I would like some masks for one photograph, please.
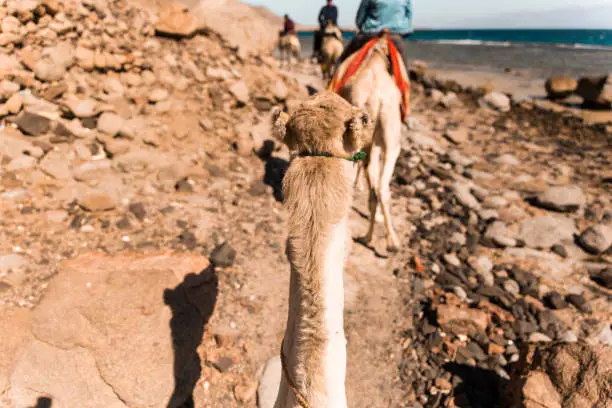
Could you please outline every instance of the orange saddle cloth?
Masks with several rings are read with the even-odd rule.
[[[402,98],[400,109],[402,121],[404,122],[410,112],[410,82],[408,74],[400,53],[390,37],[386,36],[382,36],[371,40],[345,60],[337,69],[333,77],[328,86],[328,90],[338,93],[348,82],[348,81],[364,67],[377,49],[383,52],[388,57],[390,64],[390,73],[394,78],[397,86],[400,91]]]

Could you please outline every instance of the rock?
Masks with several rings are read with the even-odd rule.
[[[53,223],[58,224],[62,223],[68,219],[68,214],[66,211],[58,210],[51,210],[46,213],[46,218],[49,222]]]
[[[240,105],[245,105],[249,102],[250,98],[248,87],[244,81],[238,81],[229,87],[230,92],[236,99]]]
[[[612,108],[612,74],[601,77],[584,77],[579,80],[576,93],[584,99],[585,103],[603,107]]]
[[[559,340],[560,342],[569,343],[574,343],[578,341],[578,336],[577,338],[576,334],[571,331],[567,331],[560,336],[559,335]]]
[[[120,116],[114,113],[110,112],[105,112],[98,118],[97,125],[97,129],[101,132],[113,136],[117,135],[123,127],[125,122]]]
[[[549,248],[558,243],[565,240],[572,240],[574,235],[577,231],[573,220],[562,216],[545,215],[532,218],[523,221],[520,226],[520,230],[518,238],[524,242],[527,247],[534,248]]]
[[[159,406],[161,401],[172,401],[173,406],[182,406],[190,397],[200,374],[199,359],[196,348],[216,301],[217,280],[205,257],[186,254],[173,254],[165,252],[148,255],[133,254],[109,255],[89,253],[63,263],[58,274],[52,279],[41,303],[34,309],[31,321],[32,338],[21,342],[9,360],[13,367],[8,395],[14,406],[29,407],[43,394],[53,401],[69,401],[70,405],[82,407],[130,407]]]
[[[566,212],[573,212],[584,206],[587,201],[581,188],[577,186],[558,186],[556,187],[552,187],[537,196],[536,203],[543,208],[555,211]]]
[[[144,221],[145,218],[147,214],[146,209],[143,203],[131,203],[128,208],[131,213],[140,221]]]
[[[161,35],[175,37],[191,37],[198,31],[199,27],[197,20],[189,11],[187,6],[177,3],[169,3],[159,12],[159,17],[155,26],[155,30],[158,35]]]
[[[251,381],[243,382],[238,384],[234,386],[234,395],[237,400],[244,403],[250,401],[254,397],[257,392],[257,386],[258,386],[257,382]]]
[[[552,339],[544,334],[536,332],[531,334],[530,333],[529,340],[527,340],[531,343],[548,343],[552,341]]]
[[[516,281],[512,280],[507,280],[503,282],[503,288],[509,293],[516,297],[520,294],[520,287],[519,285]]]
[[[436,308],[437,323],[442,329],[448,333],[476,336],[480,333],[485,333],[490,319],[489,314],[481,310],[468,308],[464,306],[456,306],[444,304]]]
[[[73,176],[75,180],[80,181],[87,181],[94,180],[98,179],[108,173],[111,169],[112,165],[111,161],[106,159],[101,160],[89,161],[82,164],[73,169]]]
[[[152,103],[156,103],[161,102],[169,98],[169,92],[166,90],[162,88],[157,88],[152,91],[149,95],[148,100]]]
[[[561,77],[552,77],[547,80],[545,84],[545,88],[549,99],[562,99],[566,98],[570,96],[577,90],[578,86],[578,82],[575,78]]]
[[[55,150],[50,152],[40,161],[39,166],[40,169],[47,174],[59,180],[67,180],[72,178],[72,173],[69,160],[67,158],[65,153],[60,151]]]
[[[604,407],[612,398],[612,390],[609,385],[612,365],[612,349],[600,346],[592,347],[582,343],[550,343],[545,345],[541,344],[527,344],[522,347],[520,357],[508,386],[508,406],[519,408],[576,408],[600,406]]]
[[[510,154],[503,154],[494,159],[494,161],[496,164],[512,166],[516,166],[520,165],[520,162],[514,155]]]
[[[68,44],[60,44],[59,46],[44,49],[40,58],[34,65],[34,72],[37,78],[43,81],[53,82],[61,80],[65,75],[67,68],[73,63],[74,59],[72,47]]]
[[[225,242],[222,244],[217,246],[212,252],[210,256],[211,263],[216,266],[223,267],[228,267],[232,266],[236,258],[237,252],[229,243]]]
[[[90,192],[85,194],[78,199],[78,204],[84,209],[88,211],[94,212],[111,210],[116,207],[116,200],[108,194],[101,192]]]
[[[110,95],[122,96],[124,93],[124,87],[120,80],[116,78],[108,78],[104,80],[103,88],[106,93]]]
[[[600,285],[608,289],[612,289],[612,267],[609,267],[596,274],[592,275],[591,276],[592,281],[593,280]]]
[[[10,270],[14,270],[23,266],[26,264],[26,260],[23,256],[16,254],[7,254],[5,255],[0,255],[0,272],[6,273]]]
[[[461,262],[457,256],[455,256],[457,255],[452,253],[448,253],[443,255],[443,258],[446,263],[450,265],[455,267],[459,267],[461,266]]]
[[[492,273],[493,265],[492,261],[488,257],[484,256],[481,256],[477,258],[472,257],[468,261],[471,267],[476,271],[478,275],[482,277],[483,281],[486,286],[494,286],[494,277]]]
[[[18,93],[17,93],[8,99],[4,106],[8,113],[14,115],[18,114],[21,110],[23,105],[23,96]]]
[[[459,300],[464,302],[468,300],[468,296],[465,290],[460,286],[457,286],[453,287],[453,292],[457,297]]]
[[[463,128],[458,128],[460,129],[448,130],[444,133],[444,137],[448,139],[450,141],[456,144],[462,144],[468,141],[469,141],[469,133],[467,129]]]
[[[564,309],[568,307],[568,303],[565,300],[562,295],[555,291],[554,291],[547,294],[544,299],[546,303],[549,307],[553,309],[558,310]]]
[[[286,85],[284,81],[283,81],[279,79],[274,82],[274,84],[272,87],[272,93],[277,100],[281,101],[285,101],[287,98],[289,94],[289,92]]]
[[[66,103],[66,105],[74,115],[79,118],[90,118],[94,116],[98,113],[98,104],[93,100],[88,98],[84,99],[74,97],[69,99]]]
[[[506,112],[510,111],[511,107],[511,102],[510,98],[506,95],[502,93],[498,92],[489,92],[479,100],[479,104],[484,107],[485,107],[502,112]]]
[[[476,210],[480,210],[480,204],[476,198],[472,194],[470,185],[458,182],[457,182],[452,185],[452,190],[458,202],[464,206]]]
[[[278,395],[278,391],[280,386],[282,369],[281,364],[280,356],[276,356],[268,361],[264,369],[258,385],[258,408],[273,408]]]
[[[604,252],[612,246],[612,226],[602,224],[586,229],[580,236],[578,240],[579,244],[587,251],[594,254],[599,254]]]
[[[37,165],[37,161],[34,157],[30,156],[23,155],[14,159],[7,165],[6,170],[11,172],[15,172],[19,171],[26,170],[33,168]]]
[[[39,136],[48,133],[51,127],[51,120],[46,117],[30,111],[26,110],[19,115],[15,120],[15,122],[19,128],[21,130],[26,134],[33,136]]]
[[[19,92],[20,88],[20,85],[14,82],[6,80],[2,80],[1,82],[0,80],[0,99],[8,99],[15,94]]]
[[[94,59],[95,61],[95,54],[93,50],[86,48],[81,47],[77,47],[74,54],[76,61],[77,65],[81,68],[86,71],[92,71],[95,66]]]
[[[573,305],[579,310],[583,313],[588,314],[592,313],[592,308],[591,306],[586,300],[583,295],[573,294],[569,294],[566,298],[567,302],[568,302]]]

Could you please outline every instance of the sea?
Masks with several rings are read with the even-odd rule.
[[[471,29],[433,30],[417,30],[405,40],[409,60],[425,60],[433,69],[515,72],[522,72],[530,76],[543,78],[554,75],[567,75],[571,76],[598,75],[612,72],[612,30],[572,29]],[[313,37],[312,32],[299,32],[305,54],[311,54]],[[344,38],[346,43],[354,36],[354,32],[344,32]]]

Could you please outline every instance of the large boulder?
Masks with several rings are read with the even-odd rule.
[[[231,47],[238,48],[243,55],[272,51],[276,44],[278,33],[278,27],[272,26],[269,20],[265,18],[253,7],[236,0],[183,0],[182,2],[190,6],[190,10],[202,28],[216,32],[224,38]]]
[[[568,97],[574,93],[578,87],[578,82],[575,78],[561,77],[552,77],[546,81],[545,86],[548,98],[553,99],[562,99]]]
[[[40,395],[48,396],[57,407],[109,408],[182,406],[190,397],[201,371],[197,348],[216,301],[217,279],[207,259],[201,256],[163,252],[149,255],[124,254],[112,255],[89,253],[64,263],[59,274],[51,281],[45,298],[33,311],[31,317],[20,317],[2,312],[0,316],[0,374],[0,384],[10,402],[7,406],[32,407]]]
[[[176,37],[190,37],[196,33],[199,28],[198,23],[194,16],[189,11],[188,7],[183,4],[175,3],[170,3],[160,10],[158,20],[155,26],[155,29],[158,34]]]
[[[582,343],[556,343],[551,345],[533,344],[526,345],[521,351],[520,360],[514,368],[508,389],[509,393],[508,407],[515,408],[565,408],[608,407],[612,398],[612,348],[606,347],[591,347]]]
[[[584,77],[579,80],[576,93],[582,97],[585,103],[603,107],[612,108],[612,74],[600,77]]]
[[[502,112],[506,112],[510,111],[511,107],[511,102],[510,98],[506,95],[502,93],[498,92],[489,92],[482,97],[479,101],[480,106],[488,108],[497,111]]]

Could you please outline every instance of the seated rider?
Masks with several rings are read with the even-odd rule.
[[[291,34],[296,34],[295,25],[295,23],[291,20],[287,14],[285,14],[284,17],[284,25],[283,29],[280,33],[281,38],[282,37]]]
[[[352,54],[357,51],[370,40],[378,36],[383,30],[387,30],[391,34],[391,38],[402,57],[407,68],[405,48],[403,42],[403,38],[409,35],[413,32],[412,21],[412,0],[362,0],[356,16],[356,24],[359,31],[346,48],[338,61],[338,65]]]
[[[313,58],[317,58],[319,57],[322,44],[323,34],[325,30],[326,25],[330,22],[335,26],[337,26],[338,16],[338,12],[337,7],[333,4],[333,0],[327,0],[326,6],[322,7],[319,14],[318,18],[319,26],[319,30],[314,32]]]

